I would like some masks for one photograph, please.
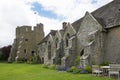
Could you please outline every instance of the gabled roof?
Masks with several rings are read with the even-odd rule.
[[[91,13],[98,21],[99,19],[99,22],[103,25],[105,25],[105,28],[109,28],[114,27],[120,25],[120,3],[115,1],[118,1],[116,0],[113,1],[102,7],[98,9]]]
[[[120,25],[120,0],[115,0],[99,8],[91,13],[96,20],[105,28],[109,28],[108,29],[112,27],[114,27]],[[83,18],[82,18],[78,20],[72,23],[72,24],[77,32],[81,24]]]
[[[77,33],[79,29],[83,18],[80,19],[72,23],[72,25],[76,31]]]
[[[71,23],[67,23],[67,26],[65,30],[64,28],[64,36],[69,33],[70,35],[70,37],[75,34],[76,34],[76,31],[74,27]],[[79,30],[79,29],[78,28],[78,30]]]
[[[62,29],[59,31],[62,36],[64,35],[65,30]]]
[[[40,44],[48,41],[49,37],[49,35],[55,36],[56,32],[58,31],[56,30],[51,30],[51,31],[47,36],[42,39],[38,45],[40,45]]]

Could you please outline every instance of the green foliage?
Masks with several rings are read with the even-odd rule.
[[[0,60],[2,60],[3,53],[0,51]]]
[[[78,68],[74,69],[76,70],[72,70],[74,71],[71,73],[76,74],[77,74],[81,73],[82,69]]]
[[[57,57],[55,61],[55,64],[60,65],[61,63],[61,58]]]
[[[50,65],[51,64],[43,64],[44,65],[41,67],[46,68],[48,69]]]
[[[87,69],[88,71],[88,68],[86,68],[87,70],[81,68],[77,68],[74,66],[73,66],[67,71],[70,72],[74,74],[83,74],[88,73]]]
[[[57,65],[56,66],[56,70],[61,71],[66,71],[66,67],[65,66]]]
[[[87,65],[87,66],[84,67],[84,68],[88,73],[92,73],[92,67]]]
[[[25,61],[26,60],[22,58],[18,58],[16,62],[17,63],[24,63]]]
[[[33,62],[34,64],[38,63],[38,55],[35,54],[33,57]]]
[[[106,62],[108,61],[101,63],[100,66],[109,66],[110,62]]]
[[[45,64],[44,63],[42,67],[45,68],[55,70],[56,69],[56,65]]]
[[[56,65],[45,64],[44,63],[42,67],[45,68],[49,69],[56,70]]]
[[[75,66],[72,66],[68,71],[68,72],[72,72],[76,69]]]
[[[48,68],[54,70],[56,69],[56,65],[49,65]]]
[[[96,63],[94,59],[92,62],[92,65],[96,65]]]
[[[80,64],[80,56],[77,56],[75,60],[75,66],[79,66]]]
[[[36,64],[40,63],[40,60],[38,55],[36,54],[34,54],[31,58],[31,59],[26,62],[32,64]]]
[[[7,46],[0,48],[0,60],[5,61],[7,61],[10,53],[11,47],[11,45],[10,45],[8,46]]]

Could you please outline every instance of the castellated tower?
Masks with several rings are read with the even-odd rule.
[[[16,39],[14,39],[14,43],[13,43],[10,55],[8,60],[9,62],[16,61],[27,60],[31,60],[32,56],[34,56],[36,53],[37,49],[37,45],[44,37],[43,24],[41,23],[39,24],[37,24],[32,31],[31,27],[32,28],[31,26],[23,26],[19,27],[19,25],[16,29]]]

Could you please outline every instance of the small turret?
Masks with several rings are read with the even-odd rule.
[[[34,31],[42,31],[44,26],[41,22],[40,24],[38,24],[34,27]]]
[[[36,44],[37,44],[43,39],[45,34],[44,33],[44,25],[41,23],[37,24],[34,28],[33,33],[34,31],[34,36],[36,40]]]
[[[37,24],[37,27],[41,27],[45,26],[41,23]]]

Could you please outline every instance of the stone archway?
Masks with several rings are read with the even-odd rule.
[[[81,53],[80,51],[80,56],[83,56],[84,52],[84,49],[82,49]]]

